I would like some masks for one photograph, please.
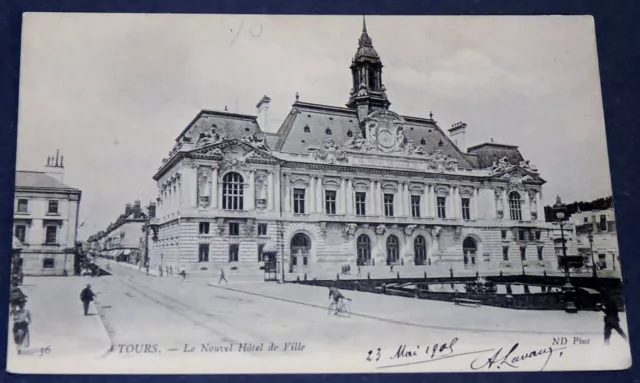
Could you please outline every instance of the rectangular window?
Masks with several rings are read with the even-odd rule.
[[[17,210],[17,212],[22,213],[27,213],[28,211],[28,200],[26,199],[18,199]]]
[[[584,217],[584,223],[588,223],[589,221],[588,217]]]
[[[235,222],[230,222],[229,225],[229,236],[239,236],[240,229],[239,228],[239,223]]]
[[[209,234],[210,228],[210,223],[208,222],[200,222],[199,225],[199,234]]]
[[[45,244],[56,244],[57,242],[57,226],[46,226],[46,229]]]
[[[366,214],[366,193],[364,192],[356,192],[356,215],[361,216],[365,216]]]
[[[51,214],[58,214],[58,201],[56,200],[49,200],[48,203],[48,213]]]
[[[294,213],[299,214],[304,214],[305,212],[305,189],[299,189],[297,188],[293,190]]]
[[[521,260],[524,261],[526,260],[526,248],[525,246],[521,246],[520,248]]]
[[[258,262],[260,262],[264,261],[263,256],[263,252],[265,245],[266,244],[259,244],[258,247]]]
[[[209,244],[199,244],[199,248],[198,259],[199,262],[208,262],[209,260]]]
[[[22,243],[25,243],[26,241],[26,225],[16,225],[15,228],[14,232],[14,236]]]
[[[229,262],[238,262],[239,256],[239,244],[233,244],[229,245]]]
[[[384,208],[385,216],[390,217],[394,216],[393,203],[394,205],[394,195],[392,194],[384,194]]]
[[[464,220],[469,220],[471,219],[470,212],[470,199],[468,198],[461,198],[462,212],[462,216]]]
[[[411,203],[412,217],[419,218],[420,216],[420,196],[411,195]]]
[[[599,264],[598,266],[603,269],[606,269],[607,265],[606,260],[606,254],[598,254],[598,258]]]
[[[504,261],[508,261],[509,259],[509,247],[505,247],[507,246],[503,247],[503,259]]]
[[[325,190],[325,210],[326,214],[332,215],[336,214],[336,191],[329,190]]]
[[[43,261],[43,268],[53,268],[55,267],[55,263],[54,258],[44,258]]]
[[[536,240],[540,241],[541,239],[541,232],[542,231],[539,230],[535,231],[535,236]]]
[[[600,223],[599,227],[600,231],[607,231],[607,224],[606,215],[601,215],[600,218]]]
[[[538,260],[541,261],[543,260],[543,248],[542,246],[538,246],[537,250]]]
[[[615,221],[609,221],[608,224],[608,231],[611,232],[615,232],[616,230],[616,225]]]
[[[501,230],[501,236],[502,240],[506,240],[507,236],[507,231],[505,230]]]
[[[524,230],[519,230],[519,240],[521,241],[525,241],[526,239],[526,231]]]
[[[266,236],[267,234],[268,224],[266,223],[259,223],[258,226],[258,235],[261,236]]]
[[[437,208],[438,218],[446,218],[446,197],[437,197]]]

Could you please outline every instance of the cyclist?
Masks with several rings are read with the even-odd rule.
[[[333,296],[333,299],[335,303],[335,310],[334,315],[337,315],[343,299],[349,299],[345,297],[344,297],[340,291],[335,287],[329,287],[330,292],[329,293],[329,298],[330,300]]]

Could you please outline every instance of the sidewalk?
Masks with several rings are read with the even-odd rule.
[[[96,311],[96,305],[92,303],[90,307],[88,316],[84,316],[82,305],[79,296],[81,291],[92,279],[80,277],[26,277],[21,289],[27,296],[27,303],[26,308],[31,312],[32,322],[30,329],[30,345],[21,356],[17,354],[11,331],[12,322],[9,327],[8,369],[12,368],[12,361],[20,365],[24,358],[37,357],[55,358],[72,355],[79,356],[99,357],[107,352],[112,345],[101,318]]]

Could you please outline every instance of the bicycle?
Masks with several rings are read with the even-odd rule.
[[[344,298],[339,301],[339,302],[337,310],[336,309],[336,302],[334,301],[331,302],[328,308],[328,315],[331,315],[335,313],[338,315],[342,314],[347,317],[350,317],[351,313],[351,309],[350,305],[351,299],[349,298]]]

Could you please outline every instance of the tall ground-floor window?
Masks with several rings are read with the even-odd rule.
[[[239,258],[239,244],[231,244],[229,247],[229,262],[238,262]]]
[[[209,260],[209,244],[199,244],[198,261],[201,262],[208,262]]]

